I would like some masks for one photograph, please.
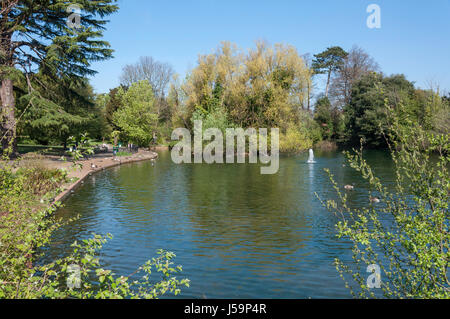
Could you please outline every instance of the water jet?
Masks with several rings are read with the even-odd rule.
[[[316,162],[314,157],[314,153],[313,149],[309,149],[309,157],[307,163],[310,164],[315,164]]]

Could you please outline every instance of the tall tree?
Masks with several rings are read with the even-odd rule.
[[[338,46],[334,46],[336,47],[331,47],[326,50],[320,54],[314,55],[314,59],[312,65],[313,70],[317,74],[327,74],[327,81],[326,88],[325,97],[328,97],[329,90],[331,78],[334,72],[338,71],[347,56],[347,52]]]
[[[112,57],[112,52],[108,43],[100,39],[103,33],[104,27],[107,22],[104,18],[118,10],[115,0],[100,0],[96,1],[82,0],[74,0],[69,3],[62,0],[2,0],[0,14],[0,73],[1,87],[0,91],[1,101],[1,126],[2,152],[11,146],[14,154],[15,150],[16,123],[14,86],[20,69],[27,77],[40,70],[54,76],[73,78],[79,78],[95,74],[95,71],[90,68],[90,62],[103,60]],[[32,82],[28,81],[29,87]],[[70,19],[74,18],[75,23]]]
[[[113,114],[121,107],[122,103],[121,99],[117,94],[120,88],[125,89],[122,87],[118,87],[116,88],[110,89],[108,102],[106,103],[105,110],[105,114],[106,120],[113,130],[117,128],[114,123],[113,118]]]
[[[19,87],[16,87],[16,93],[17,101],[16,110],[22,114],[21,120],[17,124],[18,134],[24,134],[37,141],[41,144],[56,143],[51,145],[56,145],[61,142],[65,145],[69,136],[74,136],[85,130],[87,126],[94,126],[92,117],[96,112],[95,103],[95,96],[92,88],[87,79],[83,78],[77,81],[70,78],[50,77],[40,73],[29,77],[32,88],[31,93],[20,94]],[[25,86],[24,91],[28,90]]]
[[[408,81],[404,75],[393,75],[385,78],[381,73],[369,73],[363,77],[352,86],[351,98],[349,104],[345,106],[344,111],[347,123],[346,128],[346,138],[348,143],[354,145],[358,145],[362,137],[368,147],[375,148],[386,147],[386,141],[383,134],[386,132],[387,112],[386,104],[399,114],[401,114],[400,119],[409,119],[422,125],[424,123],[417,111],[427,106],[420,101],[414,101],[414,84]]]
[[[316,122],[320,125],[323,139],[326,140],[330,140],[332,137],[334,132],[333,121],[333,116],[331,104],[327,97],[322,97],[317,100],[314,109],[314,118]]]
[[[361,48],[357,46],[353,46],[333,77],[330,90],[331,97],[334,103],[341,107],[349,103],[350,101],[352,86],[364,76],[371,72],[379,72],[379,66],[375,60],[366,52]]]
[[[122,137],[128,139],[128,141],[138,144],[138,145],[148,147],[155,131],[157,130],[158,120],[157,111],[154,104],[154,95],[151,87],[148,81],[143,80],[132,84],[130,88],[126,91],[122,88],[118,89],[117,96],[121,101],[122,107],[121,105],[113,115],[113,121],[116,126],[119,127],[122,133]]]
[[[228,119],[241,127],[279,127],[283,132],[288,128],[288,123],[298,119],[299,113],[305,105],[310,74],[309,69],[305,66],[305,62],[294,47],[280,44],[271,45],[259,41],[254,48],[245,53],[230,43],[223,43],[215,53],[199,56],[198,64],[188,76],[183,86],[183,92],[187,95],[186,104],[187,112],[207,115],[223,108],[228,114]]]
[[[167,87],[174,73],[174,71],[171,65],[167,63],[158,62],[151,57],[141,57],[139,61],[135,64],[126,65],[123,69],[120,79],[122,85],[126,86],[130,86],[134,83],[143,80],[147,80],[153,89],[154,95],[158,98],[162,98],[165,96]]]
[[[311,56],[308,52],[307,54],[302,55],[302,57],[305,63],[305,65],[309,71],[310,75],[308,81],[306,82],[307,88],[306,98],[307,110],[311,112],[311,100],[313,92],[314,87],[313,76],[315,72],[314,71],[312,67],[312,65],[313,61]]]

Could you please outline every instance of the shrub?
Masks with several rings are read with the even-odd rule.
[[[119,89],[117,95],[123,105],[113,113],[113,122],[121,131],[121,135],[124,139],[147,148],[153,137],[153,133],[157,131],[158,118],[153,90],[149,82],[144,80],[132,84],[129,89],[125,91],[122,87]]]
[[[28,192],[34,195],[41,196],[45,195],[60,188],[67,180],[67,172],[57,169],[49,169],[42,167],[37,166],[33,168],[22,168],[17,171],[17,175],[23,175],[24,181],[24,191]]]
[[[49,243],[52,233],[62,225],[53,215],[55,207],[43,207],[41,197],[46,192],[54,191],[65,176],[63,172],[55,170],[46,170],[40,167],[22,168],[16,172],[5,161],[0,168],[0,298],[18,298],[22,299],[35,298],[156,298],[167,293],[179,294],[181,286],[190,287],[187,279],[178,280],[174,275],[180,272],[182,268],[173,264],[174,253],[159,250],[157,256],[138,269],[136,274],[143,273],[140,280],[132,280],[127,277],[118,277],[110,271],[102,268],[98,256],[98,252],[106,241],[104,237],[94,234],[92,238],[72,245],[73,251],[66,257],[45,265],[36,266],[34,263],[42,256],[36,252]],[[74,266],[79,272],[79,277],[73,277]],[[69,284],[76,278],[80,286]]]
[[[293,153],[298,152],[312,147],[313,143],[308,134],[306,130],[295,126],[292,124],[290,124],[285,134],[280,134],[280,152]]]
[[[347,158],[352,168],[359,172],[367,182],[370,188],[367,200],[376,194],[381,201],[381,205],[373,205],[360,209],[352,208],[347,202],[347,196],[342,194],[339,186],[329,174],[339,197],[339,203],[332,200],[323,203],[341,219],[337,225],[338,237],[348,239],[352,244],[353,264],[347,264],[336,258],[336,266],[347,286],[355,297],[375,297],[375,292],[366,285],[366,266],[379,265],[382,278],[381,291],[386,298],[450,298],[449,265],[450,258],[449,243],[449,208],[450,180],[448,171],[450,147],[449,135],[437,135],[427,132],[417,124],[410,121],[402,125],[393,110],[388,107],[390,123],[388,135],[392,157],[395,165],[395,185],[392,191],[385,187],[364,159],[362,149],[353,153],[346,152]]]
[[[336,143],[331,141],[322,141],[318,143],[314,146],[314,148],[323,151],[331,152],[329,151],[336,151],[338,147]]]

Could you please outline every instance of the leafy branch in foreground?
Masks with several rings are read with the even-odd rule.
[[[42,287],[39,291],[47,298],[67,298],[90,299],[121,299],[125,298],[142,299],[155,299],[167,293],[180,294],[182,286],[189,287],[189,279],[177,279],[174,275],[182,271],[182,266],[174,266],[173,260],[175,254],[160,249],[157,253],[158,256],[148,261],[134,273],[127,277],[114,275],[113,271],[102,269],[97,254],[107,240],[102,236],[93,234],[93,238],[71,245],[74,249],[71,255],[39,268],[39,272],[44,275],[39,276],[37,280]],[[142,274],[141,279],[132,281],[131,277],[138,274]],[[151,280],[151,275],[160,275],[159,281]],[[113,238],[109,234],[107,238]]]
[[[400,112],[387,107],[391,121],[389,134],[390,149],[395,169],[395,181],[393,187],[385,187],[363,156],[363,151],[345,152],[346,157],[352,168],[359,172],[369,186],[369,197],[377,195],[382,202],[378,205],[373,204],[364,208],[353,208],[347,202],[347,196],[342,194],[339,187],[328,170],[329,175],[339,198],[338,202],[331,200],[322,203],[340,219],[336,226],[339,238],[349,239],[352,244],[353,263],[347,265],[339,259],[335,260],[337,269],[354,297],[366,298],[375,296],[374,290],[368,287],[366,270],[368,265],[378,265],[382,272],[381,292],[385,298],[450,298],[449,265],[449,205],[450,183],[448,168],[450,155],[449,134],[434,134],[426,131],[419,125],[399,116]]]
[[[68,141],[73,145],[80,145],[80,147],[72,147],[67,153],[71,158],[72,168],[77,169],[77,168],[82,169],[84,165],[79,161],[90,156],[94,155],[94,150],[91,144],[87,132],[80,135],[79,144],[77,140],[74,136],[69,137]],[[67,160],[63,157],[62,158],[63,160]]]

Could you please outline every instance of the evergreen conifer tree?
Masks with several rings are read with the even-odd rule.
[[[53,78],[77,80],[96,73],[90,67],[91,62],[110,58],[113,54],[108,42],[102,40],[104,27],[107,22],[104,18],[118,10],[115,0],[74,0],[69,3],[62,0],[2,0],[0,12],[0,64],[1,128],[2,152],[10,146],[15,154],[16,125],[17,127],[15,86],[19,84],[21,77],[25,77],[28,88],[28,99],[30,104],[46,106],[51,108],[55,107],[54,103],[40,95],[38,90],[33,90],[31,76],[39,71]]]

